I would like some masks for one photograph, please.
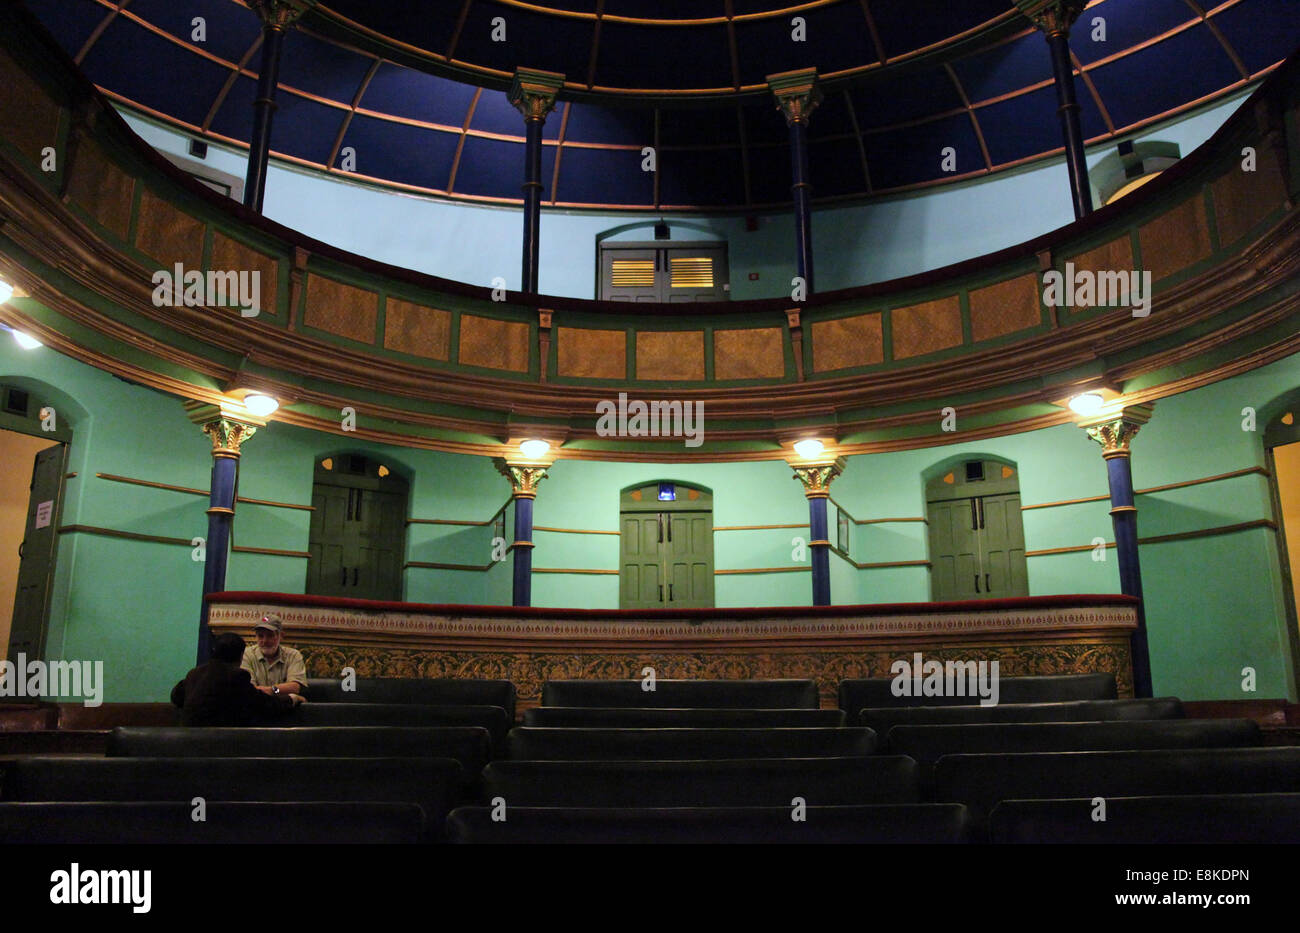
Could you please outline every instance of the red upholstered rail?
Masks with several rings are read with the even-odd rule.
[[[1138,598],[1119,594],[1082,594],[1023,597],[989,600],[826,606],[762,607],[662,610],[583,609],[452,604],[422,604],[256,591],[234,591],[207,594],[206,601],[227,604],[249,603],[344,608],[368,611],[396,611],[419,612],[443,615],[533,618],[648,619],[728,619],[769,618],[775,615],[790,617],[832,617],[892,614],[1029,609],[1131,606],[1138,605]]]

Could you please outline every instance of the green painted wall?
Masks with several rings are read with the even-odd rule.
[[[206,497],[96,478],[102,472],[202,490],[208,484],[210,442],[186,418],[178,399],[122,381],[45,349],[27,352],[0,340],[0,381],[24,385],[72,426],[71,472],[60,522],[184,540],[206,534]],[[1258,697],[1296,696],[1274,530],[1258,527],[1237,532],[1141,546],[1156,691],[1188,699],[1241,698],[1242,668],[1255,669]],[[109,700],[161,700],[193,660],[202,571],[189,546],[71,533],[60,536],[48,657],[104,660]],[[701,484],[713,491],[715,526],[793,525],[798,527],[716,531],[714,541],[717,570],[766,570],[809,566],[795,559],[794,538],[807,539],[807,502],[784,462],[721,464],[642,464],[559,461],[540,487],[534,522],[554,528],[616,531],[620,489],[657,479]],[[411,518],[489,522],[507,501],[510,488],[488,459],[379,445],[272,423],[245,446],[239,494],[251,498],[309,505],[315,459],[346,451],[372,455],[411,479]],[[831,489],[836,501],[859,520],[923,517],[924,472],[950,457],[998,456],[1017,464],[1025,506],[1107,493],[1100,448],[1075,426],[1062,427],[939,448],[854,457]],[[1264,465],[1260,433],[1242,430],[1242,408],[1263,409],[1300,383],[1300,355],[1232,379],[1163,400],[1134,443],[1134,484],[1141,489]],[[1257,474],[1138,496],[1139,531],[1146,538],[1272,518],[1266,480]],[[408,602],[510,603],[510,559],[484,570],[409,568],[403,578]],[[921,601],[930,597],[925,567],[857,568],[832,554],[833,598],[838,603]],[[1023,511],[1027,550],[1082,546],[1112,536],[1106,501]],[[1098,561],[1087,551],[1027,558],[1032,595],[1119,591],[1114,550]],[[492,525],[411,524],[408,529],[407,561],[482,566],[491,562]],[[811,576],[803,571],[718,574],[717,606],[809,605]],[[241,546],[300,551],[307,547],[309,511],[244,503],[237,510],[234,541]],[[539,530],[533,558],[536,570],[616,570],[618,537]],[[850,557],[861,564],[927,559],[926,526],[919,521],[853,525]],[[538,572],[532,580],[535,606],[616,607],[619,598],[616,574]],[[307,561],[298,557],[234,553],[229,566],[228,588],[303,592]],[[507,508],[506,541],[513,540],[513,513]]]

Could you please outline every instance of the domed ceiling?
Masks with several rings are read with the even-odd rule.
[[[313,7],[286,37],[272,147],[278,158],[340,174],[343,149],[355,150],[355,176],[393,187],[472,201],[520,203],[524,124],[504,93],[517,66],[562,72],[567,83],[544,129],[545,206],[652,210],[748,210],[789,203],[788,132],[765,84],[766,74],[815,66],[826,98],[811,119],[811,168],[817,202],[848,200],[979,176],[1052,155],[1061,145],[1047,43],[1009,0],[448,0],[436,3],[328,0]],[[1071,35],[1084,133],[1090,142],[1104,141],[1234,92],[1263,76],[1300,45],[1297,0],[1092,0]],[[248,145],[261,39],[259,18],[236,0],[26,0],[30,9],[93,82],[114,100],[212,142]],[[656,147],[657,172],[642,172],[642,148]],[[956,152],[956,172],[943,171],[941,150]],[[205,36],[195,40],[195,17],[203,17]]]

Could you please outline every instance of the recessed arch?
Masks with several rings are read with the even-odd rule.
[[[1027,573],[1019,484],[1019,468],[1015,462],[996,455],[975,452],[949,457],[922,471],[931,571],[931,599],[938,601],[1028,596]]]
[[[398,601],[402,599],[407,517],[412,473],[407,466],[381,452],[344,449],[317,456],[314,465],[311,524],[309,534],[307,578],[305,588],[308,594]]]

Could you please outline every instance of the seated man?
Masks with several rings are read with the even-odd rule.
[[[253,686],[247,672],[239,666],[246,644],[238,634],[224,633],[212,639],[212,653],[209,661],[191,670],[171,691],[171,702],[181,708],[181,724],[187,726],[247,726],[287,712],[304,699],[296,695],[267,695]]]
[[[249,672],[253,685],[264,693],[272,695],[287,694],[304,694],[307,678],[303,656],[298,650],[280,644],[283,624],[277,615],[267,615],[255,627],[256,646],[249,646],[243,655],[241,667]]]

